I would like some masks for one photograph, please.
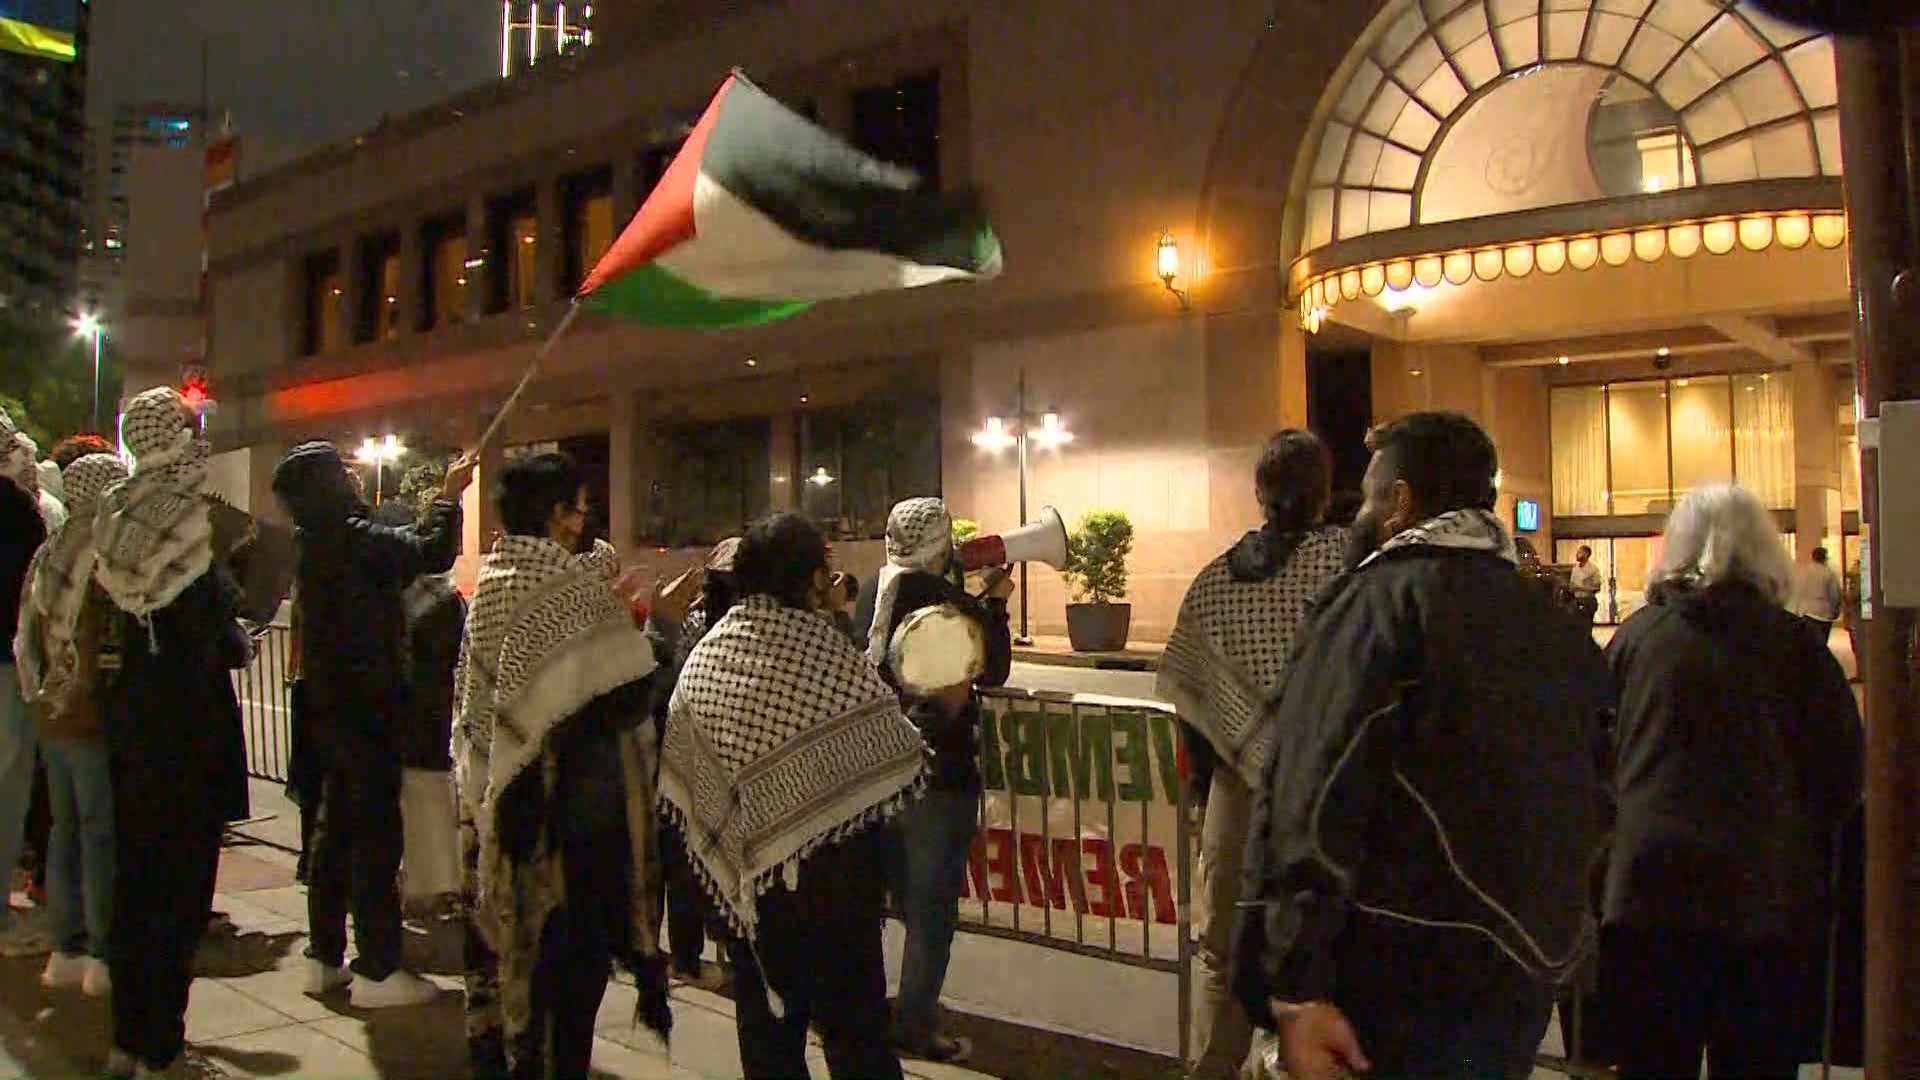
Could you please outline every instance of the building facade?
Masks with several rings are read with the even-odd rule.
[[[534,66],[544,59],[554,59],[593,45],[595,8],[591,0],[576,0],[571,5],[564,0],[501,0],[500,77],[505,78]]]
[[[134,204],[137,198],[136,159],[142,160],[149,175],[169,155],[182,161],[193,160],[196,168],[206,140],[207,117],[205,107],[174,102],[143,101],[114,104],[106,128],[93,134],[89,146],[87,199],[89,227],[83,250],[81,303],[85,310],[104,312],[115,323],[125,314]]]
[[[713,88],[734,65],[817,122],[942,187],[980,186],[1008,255],[999,280],[827,305],[783,324],[718,335],[673,334],[583,317],[554,350],[505,441],[565,445],[605,468],[605,529],[632,559],[675,561],[769,509],[803,509],[827,525],[841,560],[865,574],[891,501],[931,493],[989,528],[1016,524],[1018,473],[1013,458],[971,438],[988,419],[1055,413],[1076,437],[1030,461],[1029,503],[1127,511],[1138,531],[1130,590],[1138,639],[1164,636],[1192,573],[1256,519],[1250,474],[1261,443],[1277,428],[1319,422],[1350,464],[1365,424],[1418,408],[1460,408],[1488,426],[1503,455],[1502,511],[1551,559],[1571,540],[1605,548],[1611,615],[1631,607],[1665,509],[1698,482],[1735,476],[1763,490],[1789,529],[1839,544],[1847,523],[1847,277],[1831,44],[1746,9],[1685,0],[1508,5],[1504,0],[1225,1],[1205,18],[1148,0],[1108,4],[1094,21],[1072,3],[991,1],[882,6],[823,0],[816,4],[740,3],[695,20],[673,3],[607,9],[593,48],[243,183],[215,202],[211,233],[212,363],[222,445],[250,452],[256,493],[283,447],[304,438],[400,435],[416,446],[473,441],[563,313],[574,285],[656,180]],[[1057,575],[1035,568],[1029,600],[1036,633],[1060,633],[1067,592]],[[492,530],[489,509],[470,514],[469,559]]]
[[[78,5],[77,60],[59,60],[0,51],[0,312],[25,312],[36,318],[64,316],[72,310],[83,231],[83,149],[85,142],[85,98],[90,10],[84,3]]]

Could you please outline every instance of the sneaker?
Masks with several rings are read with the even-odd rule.
[[[89,958],[84,955],[62,953],[55,950],[50,957],[40,979],[41,986],[50,990],[72,990],[82,988],[88,974]]]
[[[362,977],[353,980],[350,997],[350,1006],[359,1009],[373,1010],[427,1004],[440,996],[440,990],[436,985],[410,972],[397,970],[384,979],[374,980]]]
[[[0,957],[19,958],[48,954],[54,951],[55,944],[44,913],[44,909],[35,909],[30,911],[18,912],[0,933]]]
[[[972,1048],[971,1041],[963,1037],[934,1036],[922,1044],[902,1044],[896,1047],[901,1057],[940,1064],[957,1064],[965,1061],[970,1057]]]
[[[315,996],[327,994],[345,987],[354,982],[354,977],[350,970],[344,966],[335,966],[310,958],[306,960],[307,967],[305,993]]]
[[[81,987],[84,995],[91,998],[105,998],[111,993],[111,983],[110,970],[106,961],[95,958],[89,958]]]

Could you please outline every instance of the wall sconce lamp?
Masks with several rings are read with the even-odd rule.
[[[1182,311],[1190,310],[1190,298],[1189,293],[1176,287],[1175,283],[1179,275],[1179,252],[1177,242],[1170,232],[1164,232],[1157,245],[1157,258],[1156,262],[1157,274],[1167,291],[1177,298]]]

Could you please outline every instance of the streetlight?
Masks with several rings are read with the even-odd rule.
[[[1055,450],[1073,441],[1074,436],[1066,427],[1058,413],[1049,411],[1036,417],[1027,412],[1024,368],[1018,376],[1013,421],[996,416],[986,418],[981,430],[973,435],[971,440],[976,447],[993,453],[1013,447],[1017,451],[1019,524],[1026,524],[1028,515],[1027,494],[1029,465],[1028,447],[1029,441],[1046,450]],[[1020,622],[1015,644],[1030,647],[1028,608],[1028,566],[1024,561],[1019,567]]]
[[[376,471],[375,506],[379,505],[383,495],[383,478],[386,465],[397,460],[406,453],[406,448],[395,435],[390,434],[379,440],[369,438],[363,441],[355,456],[360,463],[374,466]]]
[[[104,327],[96,314],[84,312],[75,318],[71,324],[77,336],[91,339],[93,354],[93,381],[91,427],[96,432],[100,430],[100,418],[99,403],[102,353],[102,341],[105,335]]]

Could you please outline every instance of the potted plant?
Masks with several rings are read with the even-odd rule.
[[[1074,595],[1082,601],[1068,604],[1066,610],[1070,642],[1076,652],[1118,652],[1125,648],[1130,632],[1131,604],[1114,602],[1126,595],[1128,572],[1127,560],[1133,543],[1134,529],[1125,512],[1113,510],[1087,512],[1069,537],[1067,566],[1062,570]]]

